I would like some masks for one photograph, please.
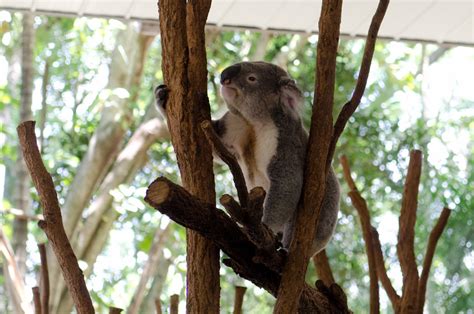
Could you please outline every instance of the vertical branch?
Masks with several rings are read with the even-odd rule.
[[[378,233],[376,229],[372,226],[372,234],[373,246],[375,254],[375,260],[377,271],[378,277],[382,284],[392,304],[395,313],[398,313],[399,308],[400,304],[400,297],[396,291],[393,287],[391,282],[387,274],[387,270],[386,270],[383,256],[380,242]]]
[[[179,302],[179,295],[175,294],[170,297],[170,314],[178,314]]]
[[[313,256],[313,260],[316,270],[318,278],[323,281],[324,285],[328,287],[332,285],[335,281],[329,262],[326,252],[326,250],[324,250]]]
[[[160,26],[162,42],[162,66],[165,83],[170,89],[170,93],[167,108],[168,123],[172,141],[175,150],[183,184],[186,189],[194,195],[206,202],[215,203],[215,195],[212,156],[211,148],[200,127],[200,122],[210,119],[210,109],[207,94],[207,66],[205,46],[205,34],[204,29],[211,2],[210,0],[163,0],[158,2],[160,17]],[[205,239],[193,231],[187,230],[187,311],[194,313],[219,313],[219,295],[220,291],[219,278],[219,251],[213,243]]]
[[[317,47],[317,56],[315,97],[306,160],[305,175],[306,173],[302,197],[302,206],[298,207],[295,233],[291,243],[287,262],[284,268],[276,302],[274,313],[296,313],[302,289],[309,258],[309,250],[313,241],[325,187],[326,174],[329,169],[326,165],[330,141],[333,134],[332,116],[334,93],[336,60],[342,7],[342,0],[323,0],[319,25],[319,39]]]
[[[35,314],[42,314],[42,310],[40,294],[39,287],[36,286],[32,288],[33,297],[33,301],[34,305]]]
[[[235,289],[234,307],[233,314],[242,314],[243,299],[247,288],[245,287],[240,286],[236,286]]]
[[[332,160],[335,150],[337,142],[344,129],[347,122],[357,108],[360,103],[365,90],[369,74],[376,41],[380,27],[386,12],[389,4],[389,0],[380,0],[376,11],[371,21],[369,28],[360,70],[355,89],[351,98],[343,107],[336,121],[334,128],[334,132],[329,149],[327,161],[327,166],[329,166]]]
[[[371,229],[370,216],[366,201],[361,196],[350,174],[351,172],[349,164],[346,156],[341,156],[341,163],[343,167],[344,176],[351,190],[348,194],[354,207],[355,207],[359,215],[362,230],[368,259],[370,282],[370,314],[380,313],[379,295],[379,291],[374,248]]]
[[[41,290],[41,302],[42,314],[49,314],[49,299],[50,291],[49,276],[47,259],[46,248],[44,243],[42,244],[38,244],[39,254],[40,252],[41,268],[41,282],[40,286]]]
[[[429,237],[428,244],[423,265],[423,269],[419,281],[418,285],[417,304],[417,309],[416,313],[422,314],[425,301],[426,287],[429,274],[433,258],[437,243],[446,225],[450,215],[451,211],[450,209],[445,207],[442,211],[440,216],[435,226],[431,232]]]
[[[403,291],[401,305],[401,310],[415,310],[417,294],[418,280],[418,274],[414,249],[415,228],[418,192],[422,163],[422,152],[418,150],[414,150],[410,152],[410,159],[404,189],[402,201],[401,211],[399,219],[399,231],[398,236],[397,251],[403,276]]]
[[[156,298],[155,301],[155,306],[156,314],[162,314],[161,303],[160,299],[158,298]]]
[[[65,280],[73,299],[78,313],[94,313],[91,299],[86,287],[82,271],[79,267],[77,260],[64,230],[61,213],[53,181],[50,175],[47,171],[43,163],[37,146],[34,128],[36,123],[32,121],[26,121],[19,125],[17,129],[18,134],[23,155],[35,187],[38,192],[45,220],[39,222],[39,226],[44,230],[50,242],[62,271]]]

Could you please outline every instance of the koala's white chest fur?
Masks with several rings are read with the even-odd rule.
[[[226,118],[226,132],[223,138],[223,142],[232,152],[236,156],[245,178],[248,190],[258,186],[264,188],[268,193],[270,185],[270,180],[268,174],[268,167],[271,160],[276,153],[278,141],[278,130],[272,122],[264,123],[253,125],[238,116],[230,113]]]

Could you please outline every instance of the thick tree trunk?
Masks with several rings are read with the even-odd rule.
[[[34,71],[33,62],[34,28],[33,24],[34,16],[29,13],[24,13],[23,18],[22,44],[21,73],[22,80],[21,89],[20,122],[32,119],[32,110],[31,112]],[[27,214],[31,214],[31,198],[29,193],[30,183],[26,166],[21,153],[21,149],[18,147],[18,157],[16,163],[16,184],[14,193],[13,206],[22,210]],[[20,217],[15,217],[13,225],[13,241],[12,245],[15,253],[20,273],[24,275],[26,268],[26,244],[28,232],[28,220]]]
[[[215,203],[215,197],[212,155],[211,149],[200,127],[200,122],[204,120],[210,120],[210,110],[207,95],[207,68],[205,45],[205,34],[204,29],[211,2],[210,0],[193,1],[177,0],[158,1],[160,17],[160,27],[162,39],[162,53],[163,59],[162,66],[165,82],[170,89],[167,113],[172,142],[175,150],[183,184],[192,194],[209,203]],[[187,313],[219,313],[219,252],[214,244],[193,231],[187,230]]]

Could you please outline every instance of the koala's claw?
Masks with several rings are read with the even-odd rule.
[[[157,105],[159,108],[160,109],[166,109],[166,104],[168,99],[169,91],[170,91],[168,87],[166,85],[162,84],[155,88],[154,93]]]

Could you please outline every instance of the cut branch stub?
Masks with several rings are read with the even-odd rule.
[[[224,264],[232,268],[237,274],[263,288],[276,297],[281,277],[278,273],[264,265],[252,261],[257,252],[258,248],[229,216],[214,206],[203,202],[192,195],[183,188],[164,178],[158,178],[149,186],[145,199],[150,205],[184,227],[192,229],[211,240],[230,258],[222,260]],[[298,308],[299,313],[349,313],[347,305],[330,302],[325,295],[304,284]],[[272,258],[278,259],[276,251]]]

